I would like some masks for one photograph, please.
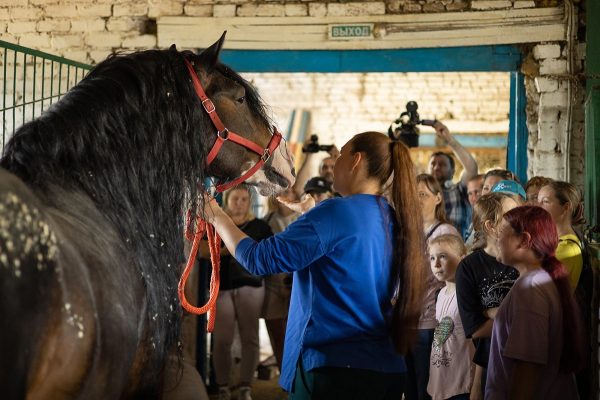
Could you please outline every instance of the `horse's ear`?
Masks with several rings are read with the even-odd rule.
[[[227,31],[224,31],[222,35],[219,40],[199,54],[199,57],[203,60],[203,64],[208,67],[211,67],[217,64],[219,58],[219,54],[222,48],[225,38]]]
[[[169,49],[169,51],[173,52],[177,52],[177,49],[175,44],[172,44]]]

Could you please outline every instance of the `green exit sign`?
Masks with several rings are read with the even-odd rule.
[[[334,25],[329,25],[329,40],[367,39],[373,39],[373,28],[374,24],[336,24]]]

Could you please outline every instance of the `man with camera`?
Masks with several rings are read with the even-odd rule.
[[[339,155],[339,151],[335,145],[320,145],[318,142],[318,135],[312,135],[309,140],[304,146],[302,150],[305,155],[304,161],[298,171],[295,184],[293,188],[299,197],[304,194],[304,188],[306,184],[314,175],[312,169],[317,159],[317,154],[322,151],[329,153],[329,156],[323,159],[319,165],[318,173],[320,177],[327,181],[329,184],[333,184],[333,168],[336,160]]]
[[[447,218],[459,231],[463,236],[468,228],[469,224],[470,210],[470,205],[468,200],[467,187],[468,181],[478,173],[478,168],[477,163],[470,153],[451,135],[447,127],[439,121],[435,121],[433,125],[437,137],[447,144],[452,150],[455,156],[462,165],[464,169],[460,181],[456,184],[452,181],[455,171],[455,161],[451,154],[445,153],[440,151],[432,154],[429,161],[429,172],[440,184],[443,190],[446,213]]]

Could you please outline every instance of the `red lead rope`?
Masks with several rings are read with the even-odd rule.
[[[216,301],[218,296],[220,281],[220,249],[221,239],[215,231],[213,226],[196,215],[196,231],[192,234],[192,213],[188,210],[186,221],[186,239],[193,242],[190,254],[178,286],[178,295],[183,308],[190,313],[199,314],[208,313],[207,331],[212,332],[214,327],[216,312]],[[209,299],[205,305],[201,307],[195,307],[188,302],[185,296],[185,285],[194,265],[199,246],[205,231],[207,232],[210,255],[212,266],[212,273],[210,283]]]

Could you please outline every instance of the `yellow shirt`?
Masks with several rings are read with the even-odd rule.
[[[564,264],[568,272],[572,290],[574,291],[578,283],[581,274],[583,263],[583,259],[581,251],[581,243],[578,237],[574,234],[567,234],[559,237],[559,243],[556,252],[556,258]]]

